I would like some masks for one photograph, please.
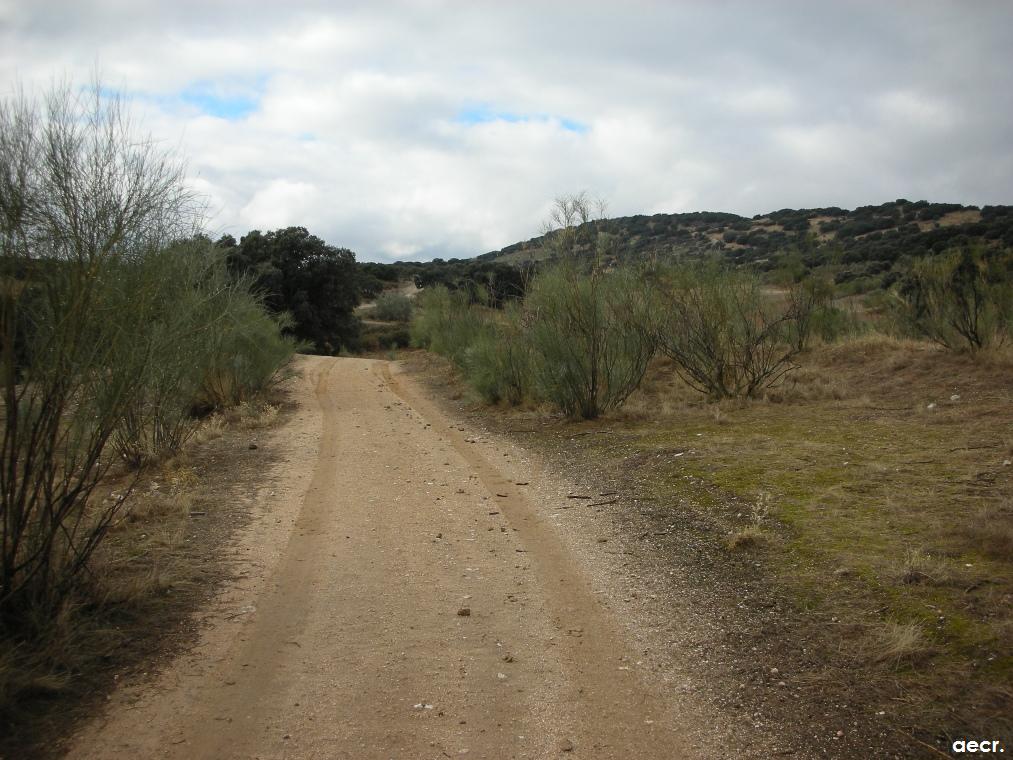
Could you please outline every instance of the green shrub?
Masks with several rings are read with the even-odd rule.
[[[384,292],[377,298],[373,316],[377,320],[381,321],[402,322],[410,321],[412,314],[412,299],[403,294],[395,292]]]
[[[465,363],[465,352],[483,327],[481,320],[476,320],[469,308],[469,296],[462,291],[451,291],[440,285],[422,290],[417,299],[417,305],[411,327],[412,344],[445,356],[462,368]]]
[[[133,334],[132,343],[148,357],[142,372],[140,391],[125,413],[113,441],[123,460],[138,466],[146,460],[178,451],[197,427],[196,413],[237,405],[265,389],[296,348],[291,340],[281,336],[285,321],[269,316],[260,299],[251,293],[251,278],[233,279],[227,272],[224,254],[205,241],[195,240],[146,256],[124,267],[132,292],[149,294],[131,311],[122,331]]]
[[[198,426],[195,414],[236,405],[265,389],[294,351],[293,342],[280,334],[285,323],[268,315],[259,299],[251,293],[251,278],[233,279],[227,272],[223,253],[200,240],[172,247],[123,265],[120,272],[133,299],[132,307],[122,309],[125,318],[120,332],[145,359],[139,370],[140,388],[123,414],[112,441],[122,459],[133,466],[179,450]]]
[[[531,382],[531,348],[524,326],[524,316],[521,306],[515,302],[509,302],[501,312],[485,318],[484,328],[477,333],[465,353],[465,368],[467,380],[488,404],[504,400],[513,405],[520,404],[528,393]]]
[[[194,246],[181,246],[150,255],[122,267],[130,292],[142,296],[134,305],[123,328],[130,342],[148,357],[141,368],[139,392],[125,410],[111,442],[121,458],[130,465],[137,466],[164,453],[177,451],[195,430],[198,422],[191,412],[192,403],[209,361],[208,327],[198,321],[203,315],[201,306],[204,295],[201,291],[215,259],[205,256]]]
[[[715,398],[751,396],[774,384],[795,367],[791,360],[799,352],[796,308],[792,303],[779,307],[764,300],[757,276],[726,270],[716,263],[669,269],[662,273],[658,281],[660,325],[656,332],[659,349],[675,362],[678,374],[692,387]]]
[[[862,319],[852,310],[829,304],[825,304],[814,311],[810,324],[811,333],[817,337],[825,343],[833,343],[867,334],[872,330],[872,323]]]
[[[270,387],[279,377],[279,370],[301,345],[282,334],[291,326],[291,319],[285,314],[271,315],[265,309],[260,299],[251,292],[252,280],[229,280],[226,272],[221,272],[222,279],[208,303],[206,316],[212,326],[210,356],[212,360],[205,370],[193,404],[195,409],[203,412],[238,405]]]
[[[80,636],[79,613],[107,603],[91,561],[108,534],[130,508],[134,478],[117,479],[112,498],[99,498],[95,491],[119,455],[136,464],[164,450],[178,447],[193,430],[189,410],[212,374],[231,377],[232,400],[269,381],[292,349],[249,289],[250,282],[229,280],[221,257],[209,254],[207,241],[171,246],[172,241],[194,239],[201,206],[187,189],[185,167],[151,140],[132,133],[122,101],[96,83],[90,90],[59,86],[36,102],[21,96],[0,99],[0,462],[0,723],[7,726],[25,703],[80,679],[77,664],[99,654],[89,636]]]
[[[975,351],[1004,343],[1013,329],[1013,284],[1010,277],[1013,264],[1011,256],[986,258],[981,247],[964,247],[945,255],[917,260],[898,288],[898,310],[901,323],[916,334],[927,338],[951,350],[966,350]]]
[[[132,263],[174,238],[183,237],[197,209],[185,185],[185,168],[160,151],[155,142],[132,134],[122,101],[96,86],[83,92],[68,85],[54,88],[38,101],[17,96],[0,101],[0,251],[7,279],[0,294],[0,385],[3,391],[0,497],[0,631],[31,641],[65,606],[94,551],[121,510],[123,499],[91,505],[89,498],[111,464],[105,448],[143,387],[151,352],[136,339],[143,333],[146,304],[155,296],[152,287],[135,288]]]
[[[580,273],[571,262],[565,262],[537,276],[532,286],[526,304],[530,322],[530,337],[533,355],[533,375],[537,393],[569,416],[591,419],[622,404],[639,385],[655,348],[653,336],[643,323],[648,300],[641,283],[629,269],[607,272],[597,269],[588,275]]]

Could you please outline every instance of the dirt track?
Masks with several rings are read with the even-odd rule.
[[[119,690],[107,715],[84,730],[69,753],[71,758],[533,758],[556,757],[675,758],[692,756],[685,748],[686,726],[639,670],[618,622],[596,597],[550,524],[544,521],[514,463],[508,476],[485,447],[474,446],[407,378],[392,373],[389,363],[354,359],[306,358],[294,390],[301,412],[260,445],[279,448],[288,458],[263,495],[264,509],[235,552],[246,570],[241,583],[225,591],[212,609],[202,643],[150,684]]]

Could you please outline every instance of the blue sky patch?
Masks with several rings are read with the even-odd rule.
[[[589,129],[587,125],[578,121],[566,118],[560,118],[559,121],[561,125],[565,130],[578,133],[585,133]]]
[[[189,86],[175,93],[165,94],[154,94],[142,91],[119,90],[103,86],[98,89],[102,99],[111,101],[121,97],[125,102],[136,101],[153,105],[163,110],[177,110],[181,105],[195,109],[204,114],[228,120],[239,120],[257,110],[260,104],[259,95],[249,87],[243,88],[243,94],[229,94],[208,83],[200,82]],[[79,92],[85,95],[89,95],[94,92],[92,84],[78,87]]]
[[[567,118],[537,113],[528,114],[496,109],[484,104],[464,107],[455,115],[455,122],[470,126],[500,121],[508,123],[541,122],[553,121],[558,123],[564,130],[577,133],[584,133],[588,131],[588,126],[581,122]]]
[[[456,121],[463,124],[471,125],[501,121],[516,123],[529,120],[530,117],[506,111],[497,111],[486,105],[464,107],[457,115]]]
[[[237,120],[247,116],[256,110],[259,102],[256,98],[245,95],[231,95],[215,92],[209,89],[201,87],[191,87],[181,92],[179,97],[182,102],[198,109],[208,115],[229,120]]]

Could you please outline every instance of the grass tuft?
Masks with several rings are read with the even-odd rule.
[[[768,539],[767,534],[758,525],[751,525],[744,528],[731,534],[725,543],[726,548],[730,551],[738,551],[755,548],[765,543]]]
[[[892,668],[898,668],[923,662],[934,654],[937,650],[928,638],[922,625],[915,623],[887,622],[879,626],[872,628],[866,642],[866,656],[869,661]]]
[[[909,549],[906,553],[897,573],[897,579],[903,584],[949,585],[955,581],[957,577],[955,569],[950,561],[944,558],[933,556],[920,549]]]

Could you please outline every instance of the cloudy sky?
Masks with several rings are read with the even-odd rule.
[[[592,2],[257,2],[253,0],[0,0],[0,80],[7,95],[16,82],[32,87],[66,77],[85,83],[97,66],[105,85],[125,92],[145,129],[187,155],[192,183],[209,198],[215,234],[300,225],[335,245],[351,247],[362,261],[471,256],[537,235],[554,196],[584,189],[609,200],[611,215],[720,209],[750,215],[785,207],[856,206],[900,198],[981,204],[1013,202],[1013,4],[1005,0],[964,2]]]

